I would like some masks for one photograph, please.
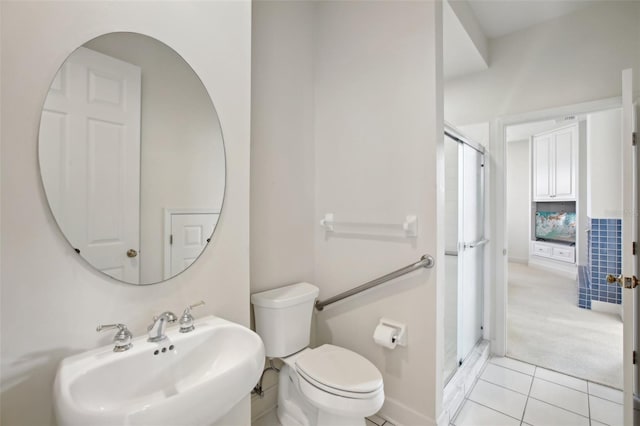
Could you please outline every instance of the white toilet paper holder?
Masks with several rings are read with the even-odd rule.
[[[397,331],[392,338],[392,343],[395,343],[400,346],[407,346],[407,328],[406,324],[400,323],[396,321],[385,318],[381,318],[379,321],[379,325],[387,326],[395,329]]]

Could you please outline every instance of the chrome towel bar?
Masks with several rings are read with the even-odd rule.
[[[323,310],[325,306],[336,302],[381,284],[399,277],[406,274],[422,268],[431,268],[434,266],[435,262],[433,257],[425,253],[418,262],[413,263],[390,273],[380,277],[354,288],[322,301],[317,300],[314,307],[319,311]]]

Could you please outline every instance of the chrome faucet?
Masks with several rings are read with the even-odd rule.
[[[95,331],[99,332],[103,330],[118,329],[118,330],[113,340],[115,344],[113,351],[116,352],[122,352],[127,350],[132,347],[132,341],[133,337],[132,333],[128,330],[126,325],[122,324],[109,324],[105,325],[98,325]]]
[[[192,331],[195,329],[194,322],[194,318],[191,312],[192,309],[205,304],[202,300],[194,304],[188,306],[184,311],[180,319],[179,324],[180,322],[180,327],[179,331],[182,333],[187,333]]]
[[[148,328],[148,342],[158,342],[166,339],[165,330],[167,323],[172,323],[177,320],[177,316],[171,312],[167,311],[168,312],[164,312],[158,316],[153,318],[153,322]]]

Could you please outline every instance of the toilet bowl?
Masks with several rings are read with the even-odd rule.
[[[384,394],[382,376],[375,366],[365,358],[352,351],[332,345],[327,344],[314,349],[306,349],[289,357],[283,358],[284,365],[280,373],[280,391],[278,395],[278,417],[283,426],[306,424],[320,426],[365,425],[364,417],[377,413],[384,401]]]
[[[378,369],[366,358],[348,349],[328,344],[313,349],[309,348],[310,322],[314,301],[318,294],[318,288],[307,283],[300,283],[252,295],[256,324],[256,330],[263,340],[267,357],[280,359],[284,362],[279,374],[277,415],[283,426],[301,425],[310,426],[365,426],[365,417],[377,413],[384,403],[383,379]]]

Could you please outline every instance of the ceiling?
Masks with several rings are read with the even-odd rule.
[[[566,15],[593,4],[593,0],[557,0],[553,1],[545,0],[512,0],[508,1],[490,0],[450,0],[455,1],[467,1],[486,37],[491,38],[501,37],[528,27]]]
[[[488,68],[487,58],[483,56],[463,22],[454,11],[448,2],[443,2],[443,50],[444,60],[443,69],[445,78],[451,78],[467,74],[484,70]]]
[[[444,77],[448,79],[484,70],[491,66],[488,52],[488,46],[493,38],[502,37],[538,24],[568,15],[602,0],[446,0],[443,7]]]

